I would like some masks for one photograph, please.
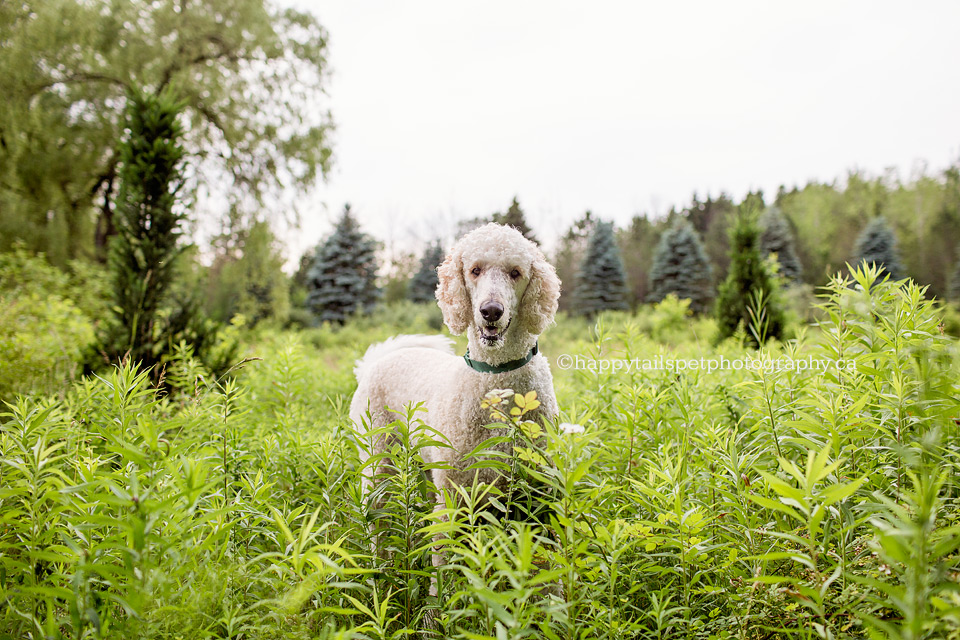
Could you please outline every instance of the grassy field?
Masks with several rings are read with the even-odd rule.
[[[503,491],[469,486],[436,515],[414,443],[424,415],[412,409],[398,413],[395,473],[383,479],[388,504],[374,510],[360,493],[358,451],[367,444],[353,432],[346,414],[353,388],[352,363],[369,343],[397,333],[437,331],[438,312],[406,305],[336,331],[262,332],[249,338],[246,363],[231,379],[213,380],[186,351],[165,375],[180,392],[159,397],[144,373],[126,366],[76,384],[56,400],[18,400],[0,419],[0,638],[403,638],[413,636],[459,638],[960,638],[958,559],[960,503],[960,362],[957,339],[942,335],[936,310],[915,287],[873,283],[862,273],[856,286],[834,285],[822,300],[821,323],[787,343],[755,352],[734,339],[712,347],[712,321],[688,318],[673,301],[639,314],[602,316],[596,324],[564,317],[541,338],[541,349],[552,362],[563,422],[583,425],[584,433],[566,433],[513,418],[498,433],[515,441],[512,458],[477,457],[477,463],[499,465],[510,479]],[[660,358],[819,359],[852,363],[823,370],[613,368],[613,361]],[[562,355],[609,364],[577,370],[558,367]],[[434,541],[445,549],[446,564],[436,570],[430,562]],[[470,508],[487,495],[487,508]]]

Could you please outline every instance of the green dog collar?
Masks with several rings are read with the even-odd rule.
[[[463,357],[467,365],[473,370],[484,373],[503,373],[515,370],[527,364],[534,356],[538,354],[538,344],[536,343],[525,357],[507,362],[499,365],[493,365],[483,362],[474,360],[469,357],[469,348]]]

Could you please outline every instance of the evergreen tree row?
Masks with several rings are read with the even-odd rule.
[[[776,305],[776,289],[803,283],[805,270],[796,247],[794,228],[779,206],[765,206],[761,192],[748,194],[740,205],[735,205],[727,198],[697,200],[684,212],[673,211],[663,222],[637,216],[628,228],[617,231],[611,223],[596,219],[590,211],[573,223],[560,241],[555,254],[556,267],[565,287],[560,308],[576,314],[591,316],[603,310],[624,310],[639,302],[658,302],[671,294],[690,301],[690,308],[698,314],[716,310],[724,334],[731,334],[741,326],[756,342],[759,338],[751,333],[763,328],[765,336],[778,335],[783,324],[782,313],[771,306],[761,318],[763,304]],[[332,235],[306,264],[307,306],[317,322],[343,323],[353,313],[367,313],[381,296],[377,288],[375,242],[361,232],[348,206]],[[874,263],[893,278],[905,277],[893,230],[882,216],[874,217],[858,235],[851,264]],[[417,263],[411,263],[400,294],[417,303],[432,303],[437,283],[436,269],[445,253],[437,240],[429,245]],[[461,234],[490,221],[511,225],[533,241],[537,240],[516,197],[507,210],[488,219],[477,218],[462,223]],[[704,232],[724,237],[722,256],[710,251],[702,238]],[[950,297],[960,298],[960,264],[950,280]]]

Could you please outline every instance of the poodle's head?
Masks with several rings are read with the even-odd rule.
[[[505,335],[514,329],[538,336],[550,323],[557,309],[560,291],[560,282],[554,269],[537,246],[512,227],[490,223],[467,234],[454,247],[438,269],[439,283],[436,294],[446,325],[457,336],[472,326],[482,344],[495,348],[503,344]]]

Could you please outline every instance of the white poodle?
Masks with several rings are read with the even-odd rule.
[[[438,489],[471,484],[478,475],[483,482],[497,482],[495,470],[465,470],[464,455],[495,434],[484,427],[492,421],[486,411],[480,408],[483,397],[492,390],[509,388],[520,394],[535,390],[541,405],[530,418],[554,419],[558,412],[548,360],[537,352],[537,337],[552,322],[558,303],[561,281],[538,247],[513,228],[490,223],[467,234],[455,245],[438,270],[439,282],[436,294],[445,324],[455,336],[467,331],[468,355],[455,356],[451,340],[442,336],[399,336],[370,347],[355,368],[358,384],[349,415],[359,429],[377,429],[399,418],[395,412],[407,405],[424,401],[427,413],[423,420],[449,440],[451,447],[427,446],[420,452],[426,463],[445,462],[452,468],[432,470],[432,481]],[[366,492],[377,469],[366,468],[364,480]],[[381,438],[370,455],[380,454],[389,443]]]

